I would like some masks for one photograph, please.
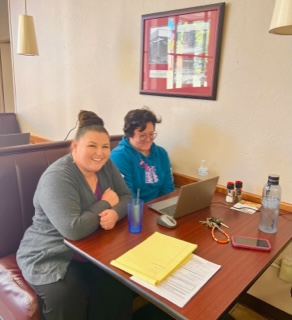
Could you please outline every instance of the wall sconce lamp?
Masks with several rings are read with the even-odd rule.
[[[283,35],[292,35],[292,0],[276,0],[274,8],[273,15],[270,27],[269,33]]]
[[[23,55],[39,55],[36,37],[33,18],[32,16],[27,15],[27,11],[26,0],[25,1],[25,15],[20,15],[19,18],[18,34],[17,53]]]

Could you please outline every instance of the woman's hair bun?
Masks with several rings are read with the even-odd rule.
[[[78,115],[79,127],[80,128],[87,126],[95,125],[104,126],[104,121],[93,112],[89,111],[81,110]]]

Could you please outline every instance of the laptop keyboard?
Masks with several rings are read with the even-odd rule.
[[[160,211],[165,214],[172,216],[174,216],[176,208],[176,204],[172,205],[168,207],[161,209]]]

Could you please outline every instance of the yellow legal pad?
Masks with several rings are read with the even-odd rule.
[[[155,232],[144,241],[115,260],[111,261],[111,265],[116,267],[149,283],[156,286],[158,284],[189,260],[190,260],[192,252],[197,248],[197,245],[162,234],[158,232]]]

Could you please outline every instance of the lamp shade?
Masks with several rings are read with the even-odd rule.
[[[18,37],[17,54],[28,55],[39,55],[35,31],[33,18],[32,16],[24,15],[20,15],[19,18]]]
[[[282,35],[292,35],[292,0],[276,0],[275,4],[271,23],[269,33],[277,34]]]

